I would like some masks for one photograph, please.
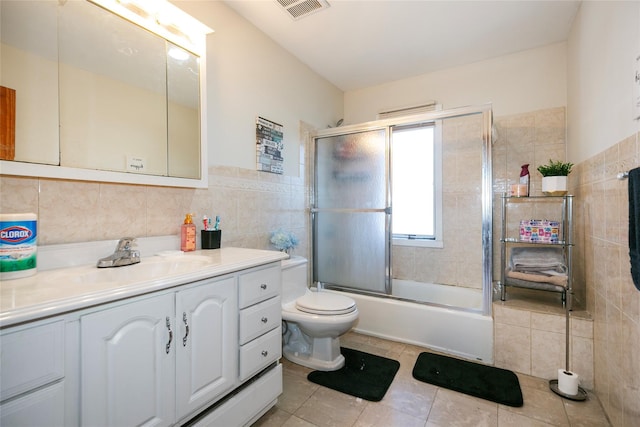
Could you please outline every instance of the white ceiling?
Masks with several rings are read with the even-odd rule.
[[[294,21],[276,0],[225,0],[228,5],[312,69],[344,91],[353,90],[504,55],[567,40],[570,28],[581,1],[525,0],[495,1],[367,0],[329,0],[330,7]]]

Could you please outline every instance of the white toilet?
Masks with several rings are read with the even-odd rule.
[[[307,285],[307,260],[302,257],[293,257],[282,261],[282,317],[284,321],[283,352],[284,357],[290,361],[316,370],[331,371],[340,369],[346,361],[340,352],[339,337],[349,331],[357,321],[359,314],[354,300],[348,297],[329,292],[310,290]]]

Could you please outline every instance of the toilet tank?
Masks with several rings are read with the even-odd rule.
[[[282,275],[282,304],[294,301],[306,293],[307,289],[307,258],[296,256],[281,261]]]

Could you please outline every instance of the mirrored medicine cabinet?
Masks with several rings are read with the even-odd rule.
[[[14,90],[14,157],[0,162],[1,174],[189,187],[207,187],[203,92],[203,52],[194,53],[89,1],[21,1],[4,0],[0,3],[1,35],[0,66],[0,86]]]

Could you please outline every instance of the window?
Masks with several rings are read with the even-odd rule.
[[[393,245],[442,247],[441,170],[440,127],[432,122],[424,124],[415,124],[403,126],[393,126],[391,134],[391,154],[392,164],[391,168],[392,200],[392,223]]]

